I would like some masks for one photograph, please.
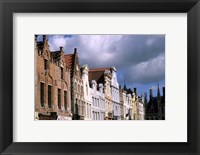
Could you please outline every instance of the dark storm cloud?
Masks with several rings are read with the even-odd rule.
[[[119,72],[119,82],[124,82],[125,81],[131,83],[144,83],[155,82],[159,81],[164,80],[165,74],[165,35],[70,35],[70,38],[63,35],[59,35],[55,36],[49,36],[49,43],[51,50],[58,50],[59,46],[63,46],[66,53],[72,53],[74,48],[78,48],[79,58],[81,65],[88,64],[90,68],[101,67],[107,67],[116,66]]]

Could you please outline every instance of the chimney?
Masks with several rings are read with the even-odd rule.
[[[134,88],[134,93],[137,97],[137,88]]]
[[[152,91],[152,89],[150,89],[150,96],[153,96]]]
[[[163,96],[165,99],[165,87],[161,88],[163,89]]]
[[[150,100],[152,100],[153,96],[152,89],[150,89]]]
[[[60,47],[60,51],[63,51],[63,47]]]
[[[127,90],[126,84],[124,84],[124,90]]]
[[[74,54],[77,53],[77,48],[74,48]]]
[[[159,84],[158,85],[157,97],[160,97],[160,93]]]

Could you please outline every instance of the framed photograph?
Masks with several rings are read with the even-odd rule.
[[[199,93],[199,62],[200,58],[198,53],[199,47],[199,15],[200,4],[198,0],[190,1],[182,0],[178,1],[162,0],[150,1],[123,1],[119,0],[101,1],[96,0],[92,1],[48,0],[39,1],[35,0],[0,0],[0,19],[1,23],[0,30],[1,71],[0,92],[1,104],[0,112],[1,122],[0,150],[2,154],[83,154],[87,153],[106,154],[193,154],[199,154],[200,145],[199,140]]]

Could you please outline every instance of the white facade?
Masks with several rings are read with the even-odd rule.
[[[138,112],[137,110],[138,116],[138,120],[144,120],[145,116],[144,118],[145,112],[144,101],[143,97],[138,97],[137,108]]]
[[[119,84],[117,80],[117,73],[116,73],[117,71],[115,67],[112,67],[111,74],[112,74],[111,85],[112,101],[113,111],[112,109],[113,113],[113,119],[118,120],[116,119],[120,119],[120,99],[119,88]]]
[[[95,120],[104,120],[105,118],[105,97],[103,91],[103,84],[96,85],[98,84],[95,82],[97,81],[93,80],[91,82],[92,88],[91,88],[92,104],[92,119]],[[97,86],[99,89],[98,91]]]
[[[90,84],[89,86],[88,72],[89,68],[88,70],[88,65],[84,65],[82,68],[82,77],[83,83],[84,99],[85,111],[85,115],[84,120],[91,120],[92,118],[92,111],[91,113],[92,105],[92,98]]]

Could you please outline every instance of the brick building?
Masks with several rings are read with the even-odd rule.
[[[64,52],[62,47],[60,47],[60,50],[56,51],[50,51],[49,48],[48,41],[45,35],[43,35],[43,40],[39,42],[37,40],[37,34],[35,37],[35,62],[36,66],[35,71],[35,119],[50,119],[67,120],[71,120],[71,116],[70,85],[70,72],[69,68],[66,67],[66,65],[64,57]]]
[[[69,54],[65,55],[65,59],[66,65],[69,69],[70,68],[71,93],[71,103],[72,119],[75,120],[84,120],[85,112],[84,94],[83,87],[83,82],[81,72],[81,68],[79,63],[77,50],[75,47],[73,54]]]

